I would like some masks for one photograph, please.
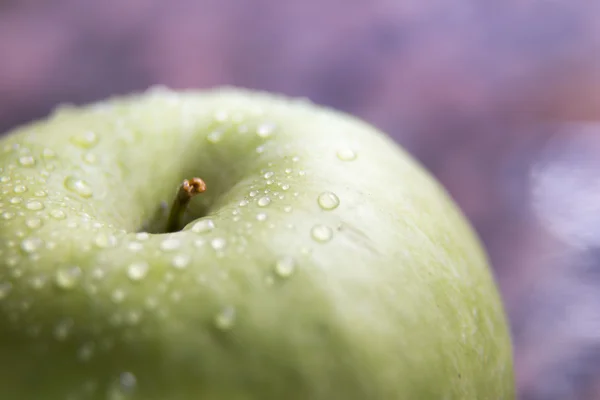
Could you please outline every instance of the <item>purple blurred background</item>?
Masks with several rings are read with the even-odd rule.
[[[268,90],[307,98],[360,116],[392,135],[441,180],[471,220],[486,245],[511,320],[520,398],[526,400],[600,399],[600,2],[593,0],[466,0],[455,2],[436,0],[306,0],[302,2],[200,0],[157,1],[0,0],[0,132],[48,113],[58,102],[82,103],[163,83],[173,88],[208,87],[225,84]]]

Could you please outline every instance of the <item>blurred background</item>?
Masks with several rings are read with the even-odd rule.
[[[74,0],[0,0],[0,132],[48,113],[57,103],[83,103],[162,84],[175,88],[203,88],[227,84],[300,96],[360,116],[393,136],[439,178],[470,219],[485,243],[511,320],[520,400],[600,399],[600,2],[596,0],[305,0],[301,2],[266,0],[241,1],[215,0],[105,0],[101,2]]]

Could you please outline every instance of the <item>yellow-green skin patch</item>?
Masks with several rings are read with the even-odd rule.
[[[384,135],[358,119],[300,101],[233,89],[176,93],[164,89],[78,108],[60,108],[49,118],[12,131],[0,141],[0,395],[3,400],[106,399],[148,400],[335,399],[513,399],[514,395],[510,339],[501,303],[482,249],[467,223],[442,188],[409,156]],[[139,232],[160,232],[168,212],[160,203],[170,204],[181,181],[198,175],[209,188],[190,202],[183,231],[167,234]]]

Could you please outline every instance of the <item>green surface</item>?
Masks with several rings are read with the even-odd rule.
[[[514,399],[511,347],[503,309],[484,254],[469,225],[441,187],[415,161],[383,134],[357,119],[300,101],[233,89],[180,93],[157,89],[144,94],[102,102],[79,109],[63,107],[47,119],[11,131],[0,142],[0,399],[105,399],[109,400],[284,399]],[[181,180],[197,176],[207,181],[208,192],[193,199],[182,232],[160,234],[167,210],[161,209],[161,202],[171,203]],[[147,228],[155,234],[135,234]]]

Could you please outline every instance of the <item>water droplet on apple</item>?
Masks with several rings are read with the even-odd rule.
[[[190,261],[190,257],[187,255],[183,254],[175,256],[172,260],[172,266],[175,268],[179,269],[183,269],[187,267]]]
[[[128,244],[127,246],[129,250],[133,252],[138,252],[142,250],[143,250],[143,244],[139,242],[134,241],[129,243]]]
[[[113,383],[107,393],[106,400],[125,400],[129,398],[134,394],[137,384],[137,379],[133,373],[129,372],[124,372],[120,374],[117,382]]]
[[[248,200],[244,199],[240,201],[239,204],[240,207],[244,207],[248,205],[249,204]]]
[[[222,138],[225,132],[222,130],[218,129],[211,132],[207,135],[207,141],[213,144],[218,143]]]
[[[332,210],[338,207],[340,203],[338,196],[335,193],[331,192],[322,192],[318,197],[318,205],[324,210]]]
[[[61,269],[57,272],[55,278],[55,282],[58,287],[62,289],[71,289],[75,287],[81,277],[81,269],[75,265],[74,267],[70,267]]]
[[[82,148],[91,148],[95,146],[98,142],[98,136],[95,132],[91,131],[87,131],[71,137],[70,141],[75,145]]]
[[[14,192],[19,194],[22,193],[26,192],[29,189],[26,186],[22,185],[16,185],[13,189]]]
[[[264,207],[268,206],[271,202],[271,200],[270,198],[265,196],[266,197],[261,197],[257,202],[257,203],[259,207]]]
[[[272,176],[273,178],[274,172],[270,171],[268,172],[267,172],[263,175],[264,179],[270,179]]]
[[[94,354],[94,349],[95,347],[93,343],[86,343],[79,348],[77,352],[77,356],[80,361],[85,362],[89,361],[93,356]]]
[[[38,201],[33,200],[26,203],[26,207],[28,210],[37,211],[44,209],[44,204]]]
[[[67,189],[77,194],[82,197],[87,198],[92,197],[93,193],[92,189],[86,181],[70,176],[65,179],[64,185]]]
[[[214,321],[217,328],[221,330],[226,330],[230,329],[234,326],[236,317],[236,312],[235,308],[231,306],[227,306],[222,309],[216,316]]]
[[[204,233],[209,232],[214,229],[215,226],[213,221],[209,219],[206,219],[195,222],[191,229],[193,232],[198,233]]]
[[[115,289],[112,293],[111,297],[114,303],[120,303],[124,300],[126,296],[125,292],[121,289]]]
[[[217,237],[219,238],[213,238],[211,241],[211,245],[214,250],[221,250],[225,248],[226,244],[226,240],[223,238]]]
[[[267,214],[265,213],[258,213],[256,217],[257,220],[263,222],[261,221],[265,221],[267,218]]]
[[[150,234],[146,232],[140,232],[135,235],[135,236],[137,240],[142,241],[148,240],[150,236]]]
[[[35,160],[32,156],[28,155],[24,155],[26,156],[21,156],[19,159],[19,164],[24,167],[31,167],[35,165]]]
[[[175,250],[180,247],[180,241],[174,238],[169,238],[164,240],[163,240],[160,245],[160,249],[164,251],[171,251]]]
[[[314,240],[320,242],[327,242],[332,239],[333,233],[332,229],[328,226],[319,224],[320,225],[315,225],[311,230],[311,235]]]
[[[63,341],[68,337],[73,326],[74,325],[72,320],[70,319],[66,319],[61,321],[54,327],[54,332],[53,330],[54,336],[58,341]]]
[[[29,238],[24,240],[21,244],[21,248],[24,252],[29,254],[33,253],[39,249],[44,243],[41,239],[37,238]]]
[[[38,190],[34,192],[34,196],[44,198],[42,197],[47,197],[47,192],[43,190]]]
[[[254,190],[253,190],[249,192],[249,196],[252,197],[254,197],[258,195],[258,191]]]
[[[275,124],[268,122],[259,125],[256,132],[258,136],[262,138],[266,138],[271,137],[275,130]]]
[[[288,257],[283,257],[277,260],[274,268],[277,275],[282,278],[287,278],[291,276],[294,272],[295,268],[295,262],[292,257],[286,256]]]
[[[10,220],[14,218],[15,216],[15,214],[11,212],[6,211],[2,213],[2,218],[5,220]]]
[[[95,154],[91,153],[85,153],[82,157],[83,161],[87,164],[92,165],[96,163],[97,161],[97,157]]]
[[[9,200],[9,203],[14,205],[19,204],[22,202],[22,198],[20,197],[14,197]]]
[[[347,148],[343,149],[341,149],[337,152],[337,156],[339,160],[346,161],[351,161],[356,160],[357,156],[356,152],[351,149]]]
[[[56,153],[51,149],[47,148],[43,150],[42,154],[43,158],[48,159],[52,159],[56,157]]]
[[[36,229],[40,228],[43,224],[42,220],[38,218],[29,218],[31,219],[27,219],[25,223],[27,227],[33,230]]]
[[[112,235],[108,235],[103,233],[99,233],[94,239],[94,244],[99,248],[103,248],[114,247],[117,243],[117,238]]]
[[[55,219],[60,220],[65,219],[66,217],[65,213],[63,211],[59,210],[53,210],[50,212],[50,216]]]
[[[127,270],[127,274],[130,280],[135,281],[140,281],[145,278],[149,269],[149,264],[143,261],[133,262],[135,263],[130,264]]]
[[[9,282],[0,282],[0,300],[2,300],[6,298],[10,293],[12,289],[12,284]]]

